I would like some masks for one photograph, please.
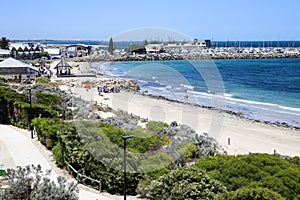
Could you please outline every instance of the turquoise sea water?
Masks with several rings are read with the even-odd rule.
[[[266,121],[285,123],[295,126],[300,127],[300,59],[259,59],[255,60],[227,60],[205,61],[154,61],[132,62],[115,62],[109,63],[105,73],[114,76],[133,78],[140,83],[142,91],[151,94],[179,101],[206,106],[210,106],[232,111],[239,113],[248,118]],[[187,94],[188,98],[183,97]]]

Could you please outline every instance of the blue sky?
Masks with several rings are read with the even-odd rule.
[[[105,40],[120,33],[139,28],[148,27],[157,27],[163,29],[165,28],[180,32],[191,38],[221,40],[300,40],[300,0],[294,0],[182,0],[175,0],[171,1],[163,0],[150,0],[146,1],[140,0],[111,0],[107,1],[95,0],[20,0],[10,1],[6,0],[1,2],[0,23],[0,36],[5,36],[10,39],[78,39]]]

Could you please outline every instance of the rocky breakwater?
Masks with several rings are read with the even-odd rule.
[[[139,92],[140,90],[139,84],[133,80],[124,78],[100,78],[100,79],[92,81],[82,82],[82,86],[85,87],[88,83],[90,86],[91,87],[99,89],[97,90],[99,91],[107,93],[117,93],[123,90],[123,91],[132,92]]]
[[[165,60],[194,60],[229,59],[244,59],[281,58],[300,58],[300,48],[285,48],[287,47],[277,48],[273,47],[267,48],[233,47],[229,47],[227,48],[223,47],[215,48],[203,48],[195,50],[177,51],[169,51],[154,53],[134,53],[125,51],[121,53],[117,53],[111,54],[107,52],[103,53],[94,52],[91,55],[78,58],[69,58],[70,61],[83,62],[111,61],[142,61]]]

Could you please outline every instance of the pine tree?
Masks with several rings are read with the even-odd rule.
[[[113,52],[115,49],[114,48],[113,39],[111,38],[110,37],[108,51],[109,53],[113,54]]]
[[[144,41],[144,46],[147,46],[149,44],[146,38]]]

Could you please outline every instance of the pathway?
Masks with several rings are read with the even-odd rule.
[[[5,125],[0,125],[0,163],[5,165],[5,168],[9,168],[17,166],[24,166],[32,164],[36,165],[40,164],[43,170],[52,169],[51,178],[55,179],[59,176],[57,170],[53,169],[53,164],[50,163],[36,146],[37,141],[32,140],[29,138],[29,134],[26,135],[20,132],[9,126]],[[100,194],[95,190],[90,189],[87,192],[87,188],[79,184],[79,196],[80,200],[110,200],[112,199]]]

